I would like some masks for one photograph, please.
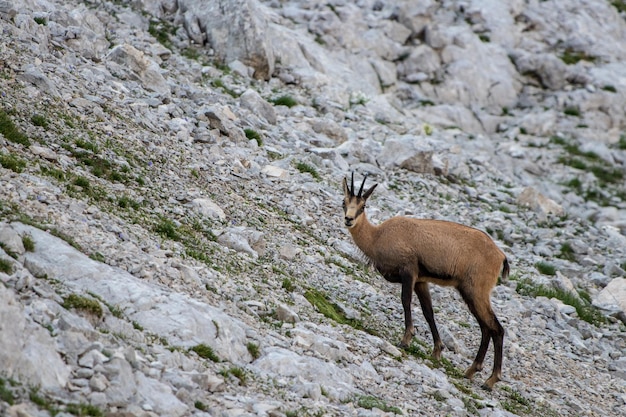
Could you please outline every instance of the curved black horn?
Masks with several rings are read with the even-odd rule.
[[[351,187],[350,192],[351,196],[354,196],[354,172],[352,172],[351,181]]]
[[[361,197],[364,185],[367,178],[367,174],[366,174],[363,179],[363,181],[361,185],[359,190],[358,195],[359,199]]]

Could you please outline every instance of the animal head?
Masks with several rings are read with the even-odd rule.
[[[355,196],[354,179],[354,173],[352,173],[350,188],[345,177],[343,181],[344,197],[343,205],[344,221],[346,227],[351,228],[358,224],[364,211],[366,202],[378,184],[375,184],[363,193],[363,189],[367,176],[365,176],[358,192]]]

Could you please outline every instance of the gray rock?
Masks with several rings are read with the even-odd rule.
[[[527,187],[521,192],[517,198],[518,204],[525,206],[538,213],[544,218],[550,215],[562,215],[564,212],[563,208],[555,202],[542,194],[532,187]]]
[[[208,43],[223,61],[228,62],[238,60],[254,69],[254,78],[266,80],[274,73],[274,56],[268,29],[269,23],[262,6],[255,1],[247,0],[221,0],[216,3],[207,4],[197,0],[185,0],[178,3],[179,9],[178,13],[182,14],[191,38],[195,38],[197,43],[201,45]]]
[[[13,254],[17,256],[24,254],[25,250],[23,243],[22,238],[9,224],[5,223],[0,223],[0,244],[5,252],[9,254]]]
[[[142,372],[136,372],[135,376],[137,391],[136,395],[139,397],[144,407],[147,405],[159,415],[165,415],[177,417],[181,417],[188,413],[188,407],[175,396],[170,387],[152,378],[146,377]]]
[[[615,278],[609,282],[608,285],[593,298],[593,305],[606,311],[612,314],[621,313],[620,317],[626,317],[626,278]]]
[[[211,200],[206,198],[197,198],[193,200],[192,199],[191,204],[194,210],[199,214],[210,219],[222,221],[226,221],[226,215],[222,208]]]
[[[273,106],[262,98],[255,90],[247,89],[240,97],[241,106],[249,110],[254,114],[261,116],[269,123],[275,125],[277,121],[276,113]]]
[[[137,79],[147,90],[152,91],[164,96],[170,96],[170,89],[158,65],[144,54],[143,52],[128,44],[123,44],[113,47],[106,57],[106,61],[109,66],[109,70],[115,75],[122,78]]]

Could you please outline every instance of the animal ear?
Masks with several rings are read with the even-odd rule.
[[[379,184],[375,184],[366,191],[365,192],[362,197],[363,199],[367,200],[377,186]]]

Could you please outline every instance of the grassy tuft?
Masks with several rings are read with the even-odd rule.
[[[292,281],[288,278],[284,278],[282,282],[282,288],[286,290],[288,292],[293,292],[295,288],[295,286]]]
[[[0,153],[0,166],[1,166],[14,172],[19,173],[23,172],[23,171],[26,166],[26,161],[19,158],[11,154],[6,154]]]
[[[35,114],[31,116],[31,122],[36,126],[43,127],[44,129],[48,129],[49,123],[46,117],[40,114]]]
[[[6,388],[4,379],[0,378],[0,401],[8,403],[9,405],[13,405],[15,399],[13,393],[10,389]]]
[[[522,295],[538,297],[541,296],[549,298],[555,298],[575,308],[578,316],[582,320],[594,325],[599,326],[606,323],[607,320],[598,309],[592,305],[588,294],[581,291],[578,295],[564,290],[547,287],[544,285],[537,285],[526,279],[517,282],[516,291]]]
[[[321,178],[315,167],[312,166],[306,163],[300,161],[296,163],[296,169],[302,173],[307,173],[311,174],[314,178],[318,180]]]
[[[244,369],[239,367],[231,367],[233,368],[221,370],[219,374],[226,378],[230,375],[231,375],[239,379],[241,386],[245,386],[247,382],[247,377],[246,373]]]
[[[402,411],[398,407],[388,406],[385,401],[373,396],[369,395],[365,395],[357,397],[357,403],[358,407],[372,410],[370,409],[376,408],[385,412],[391,412],[402,415]]]
[[[28,252],[33,252],[35,249],[35,243],[31,235],[29,234],[25,234],[23,235],[22,236],[22,243],[24,247],[24,249]]]
[[[173,221],[166,219],[162,219],[155,227],[154,231],[163,237],[173,240],[178,240],[181,238],[176,225]]]
[[[501,403],[502,407],[506,410],[514,414],[520,415],[524,415],[529,414],[533,411],[531,402],[520,394],[518,391],[508,387],[501,388],[508,393],[508,398]]]
[[[10,275],[13,273],[13,267],[12,262],[6,259],[2,258],[0,258],[0,272]]]
[[[308,289],[303,296],[324,316],[340,324],[346,324],[358,330],[362,330],[374,335],[378,335],[378,332],[370,328],[365,327],[362,322],[356,319],[348,318],[335,303],[331,302],[325,294],[315,289]]]
[[[256,131],[252,129],[248,128],[244,129],[245,136],[250,140],[254,140],[257,142],[258,146],[262,146],[263,142],[260,134]]]
[[[221,362],[220,358],[216,355],[211,347],[205,344],[199,344],[189,349],[189,351],[195,352],[199,357],[210,360],[214,362]]]
[[[298,104],[296,100],[292,97],[288,95],[284,95],[277,98],[270,100],[274,105],[282,105],[286,106],[290,108],[295,106]]]
[[[250,342],[248,343],[247,344],[247,349],[248,351],[254,359],[257,359],[260,355],[260,351],[259,347],[256,343]]]
[[[71,294],[67,297],[65,297],[62,306],[67,309],[74,309],[84,311],[88,313],[92,314],[100,318],[103,316],[103,310],[101,304],[97,300],[75,294]]]
[[[4,110],[0,110],[0,133],[9,141],[15,143],[21,144],[25,146],[30,146],[31,143],[28,137],[20,131],[18,127],[14,124],[11,118],[8,113]]]
[[[535,266],[539,272],[545,275],[549,275],[551,276],[556,274],[556,268],[555,266],[551,264],[546,262],[540,261],[535,264]]]

